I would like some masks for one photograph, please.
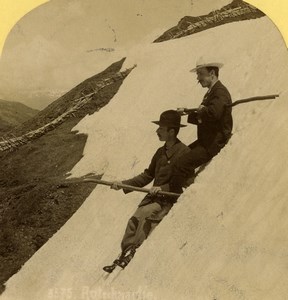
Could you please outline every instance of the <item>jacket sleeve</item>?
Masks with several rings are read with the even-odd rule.
[[[199,116],[203,122],[207,121],[207,122],[219,120],[223,114],[225,107],[229,100],[229,98],[226,92],[222,90],[216,90],[215,94],[206,106],[203,102],[204,106],[199,112]]]
[[[158,150],[153,157],[150,164],[148,168],[146,169],[140,174],[130,179],[122,181],[123,184],[129,185],[137,187],[143,187],[150,183],[154,178],[155,176],[155,170],[157,158]],[[123,191],[125,194],[133,191],[125,189],[124,188]]]

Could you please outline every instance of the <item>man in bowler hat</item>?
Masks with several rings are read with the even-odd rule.
[[[180,127],[187,126],[180,124],[182,118],[176,110],[169,110],[162,113],[159,121],[152,121],[159,126],[156,132],[160,141],[165,142],[164,146],[159,148],[154,155],[148,168],[142,173],[130,179],[121,182],[117,181],[110,187],[116,190],[120,189],[118,185],[120,183],[137,187],[143,187],[154,180],[153,185],[150,190],[150,193],[146,195],[139,205],[132,217],[129,219],[121,244],[122,253],[119,258],[114,261],[113,265],[102,268],[107,272],[112,272],[117,265],[123,268],[128,264],[135,254],[136,250],[143,242],[169,211],[173,205],[173,201],[157,194],[160,190],[165,191],[169,191],[169,183],[172,171],[172,166],[178,158],[190,152],[190,149],[180,141],[177,137]],[[126,193],[131,192],[127,190],[122,190]]]

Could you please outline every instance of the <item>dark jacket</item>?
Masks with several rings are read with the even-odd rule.
[[[153,157],[149,166],[144,172],[130,179],[122,181],[123,184],[139,187],[143,187],[150,183],[154,178],[153,186],[160,186],[163,191],[169,191],[169,181],[171,177],[172,173],[172,167],[175,162],[178,158],[184,154],[189,152],[190,148],[177,139],[176,143],[168,150],[166,150],[165,145],[157,150]],[[143,201],[150,201],[151,199],[149,193],[140,204],[143,205]],[[123,191],[126,193],[131,192],[124,189]],[[149,197],[150,200],[145,198]]]
[[[188,123],[191,123],[197,125],[197,129],[198,141],[208,152],[211,156],[215,156],[225,145],[228,141],[231,136],[233,126],[232,111],[232,107],[226,107],[226,105],[232,103],[231,97],[229,92],[225,86],[219,81],[217,81],[209,92],[206,93],[203,100],[201,104],[205,106],[199,113],[193,112],[189,114],[188,119]],[[202,122],[199,122],[199,117]]]

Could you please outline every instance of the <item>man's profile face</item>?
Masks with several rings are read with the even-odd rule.
[[[160,141],[167,141],[170,135],[168,129],[168,127],[163,126],[159,126],[157,130],[156,131],[156,132],[158,136]]]
[[[208,71],[207,68],[201,68],[197,70],[197,78],[198,82],[203,86],[201,87],[209,87],[211,85],[213,77],[213,73]]]

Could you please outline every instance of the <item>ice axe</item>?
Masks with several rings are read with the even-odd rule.
[[[242,99],[236,101],[230,104],[227,104],[226,107],[231,107],[244,103],[253,102],[251,101],[267,100],[271,100],[276,98],[279,97],[279,94],[272,94],[274,95],[259,96]],[[199,109],[195,108],[191,109],[185,108],[177,108],[177,112],[178,112],[182,115],[188,114],[194,112],[195,112]]]

